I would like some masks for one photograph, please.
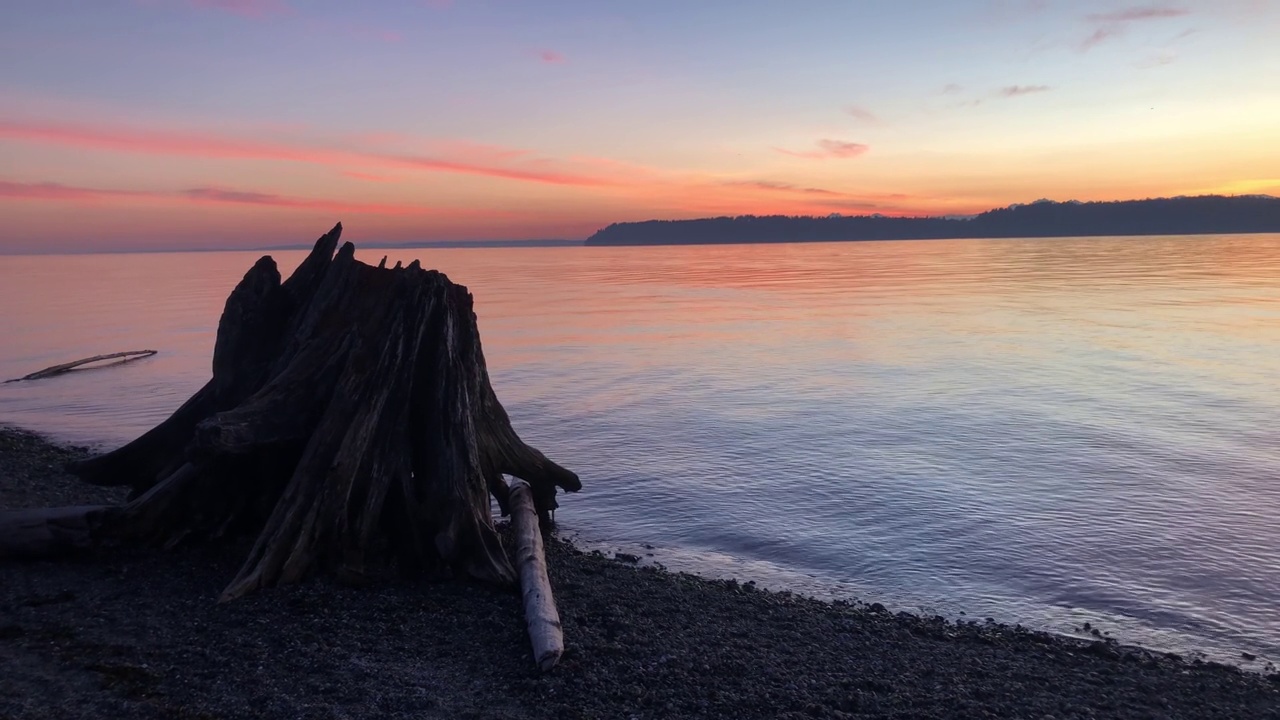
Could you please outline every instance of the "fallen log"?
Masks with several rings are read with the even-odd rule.
[[[515,587],[517,575],[492,524],[490,497],[509,508],[506,474],[526,479],[536,514],[554,509],[556,490],[579,491],[580,479],[519,439],[490,384],[470,293],[439,272],[423,270],[417,261],[394,269],[357,262],[350,242],[337,249],[341,224],[317,241],[311,253],[285,282],[269,255],[259,260],[229,296],[217,330],[210,381],[161,424],[117,450],[72,464],[68,469],[89,483],[132,488],[127,504],[99,510],[48,510],[49,516],[0,517],[0,545],[7,537],[13,554],[56,554],[88,544],[131,543],[167,548],[186,543],[253,539],[251,551],[222,594],[223,601],[322,572],[353,581],[389,571],[462,577]]]
[[[511,519],[516,543],[516,561],[519,573],[527,626],[535,661],[541,671],[546,672],[556,665],[564,650],[562,627],[550,586],[541,530],[530,485],[521,479],[511,483],[509,499]]]
[[[123,364],[157,354],[157,350],[137,350],[98,355],[70,362],[52,366],[24,376],[4,381],[6,384],[16,382],[42,379],[66,373],[84,366],[103,361],[116,359],[120,361],[102,367],[109,367]]]

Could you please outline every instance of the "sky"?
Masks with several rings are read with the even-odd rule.
[[[1204,193],[1280,195],[1280,0],[1199,0],[1136,2],[1045,0],[613,0],[6,0],[0,4],[0,252],[240,247],[307,242],[341,219],[348,237],[362,242],[583,237],[612,222],[749,214],[966,214],[1033,199],[1111,200]]]

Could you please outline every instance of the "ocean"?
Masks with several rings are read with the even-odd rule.
[[[1124,643],[1227,661],[1280,659],[1280,235],[1070,238],[611,248],[359,249],[361,260],[420,260],[472,289],[494,387],[524,439],[582,476],[584,492],[561,497],[560,526],[585,546],[630,552],[668,567],[825,597],[881,602],[893,610],[999,621],[1085,637],[1084,622]],[[0,378],[95,354],[152,347],[160,354],[128,365],[0,386],[0,421],[105,450],[128,441],[161,421],[207,380],[215,330],[225,297],[261,252],[0,256]],[[304,253],[271,252],[287,275]]]

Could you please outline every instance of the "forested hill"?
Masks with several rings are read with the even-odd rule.
[[[894,218],[879,216],[836,216],[824,217],[746,216],[667,221],[659,220],[612,224],[587,238],[586,245],[648,245],[841,241],[905,239],[1207,234],[1280,232],[1280,198],[1265,196],[1204,196],[1110,202],[1063,202],[1043,201],[991,210],[970,218]]]

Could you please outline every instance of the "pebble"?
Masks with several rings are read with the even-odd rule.
[[[830,604],[789,594],[744,590],[752,585],[709,581],[579,551],[555,537],[547,543],[549,567],[568,651],[554,671],[540,676],[532,661],[518,594],[464,583],[390,579],[355,589],[317,578],[218,605],[217,594],[238,569],[248,547],[179,549],[167,553],[121,549],[84,561],[0,565],[0,718],[107,717],[134,720],[171,717],[530,718],[798,718],[901,717],[1118,718],[1160,717],[1229,718],[1275,717],[1280,704],[1280,674],[1266,677],[1210,663],[1188,664],[1126,647],[1124,659],[1114,646],[1002,626],[889,613],[882,604]],[[59,472],[63,462],[83,453],[0,432],[0,507],[108,500]]]

